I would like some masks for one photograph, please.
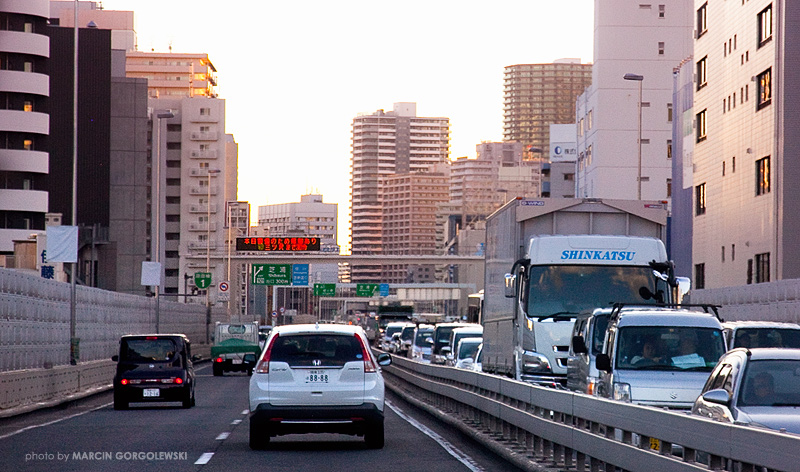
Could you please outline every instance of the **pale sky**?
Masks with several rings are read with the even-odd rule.
[[[516,64],[549,63],[562,58],[579,58],[584,64],[592,61],[594,0],[408,0],[401,2],[381,0],[230,1],[210,0],[104,0],[105,10],[133,10],[139,50],[172,51],[178,53],[207,53],[217,70],[219,97],[226,100],[226,133],[232,134],[239,146],[238,200],[249,201],[254,222],[259,205],[298,202],[304,193],[321,193],[325,203],[339,203],[339,243],[344,249],[349,243],[349,174],[352,119],[359,113],[371,113],[379,109],[391,110],[394,102],[417,102],[417,116],[450,118],[451,130],[451,157],[475,157],[475,146],[482,141],[502,141],[503,67]]]

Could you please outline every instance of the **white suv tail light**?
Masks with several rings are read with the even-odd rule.
[[[255,373],[262,373],[266,374],[269,373],[269,365],[271,354],[271,352],[275,342],[279,335],[277,332],[271,339],[269,344],[270,345],[266,346],[265,352],[260,361],[255,369]]]
[[[373,373],[377,372],[377,367],[373,360],[370,352],[361,337],[357,334],[355,334],[356,339],[358,340],[362,350],[362,354],[364,361],[364,373]]]

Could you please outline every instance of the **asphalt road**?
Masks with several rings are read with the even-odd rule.
[[[61,407],[0,420],[0,470],[29,471],[139,471],[143,470],[186,471],[312,471],[316,472],[349,471],[445,472],[456,471],[488,472],[515,471],[514,467],[457,432],[441,425],[424,413],[407,404],[387,390],[386,429],[386,446],[379,450],[366,449],[362,438],[333,434],[280,436],[272,440],[267,451],[252,451],[248,445],[247,392],[249,377],[244,374],[227,374],[223,377],[212,377],[209,363],[197,367],[196,407],[183,410],[178,403],[132,404],[131,410],[117,411],[113,410],[111,393],[105,393]]]

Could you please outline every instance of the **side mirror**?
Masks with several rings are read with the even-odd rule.
[[[504,277],[505,289],[505,297],[510,298],[514,298],[516,295],[516,276],[507,272]]]
[[[385,366],[389,366],[392,362],[391,356],[386,353],[382,353],[378,355],[377,360],[379,365],[385,367]]]
[[[450,354],[451,350],[449,346],[445,346],[441,348],[440,352],[442,355],[446,355]]]
[[[111,358],[112,361],[117,362],[119,361],[119,356],[117,355],[113,355]]]
[[[726,390],[722,389],[714,389],[708,391],[702,395],[702,399],[707,402],[721,405],[728,406],[730,402],[730,395]]]
[[[604,353],[599,353],[596,358],[596,365],[597,369],[603,371],[607,372],[611,372],[611,364],[610,357]]]
[[[572,337],[572,348],[574,353],[579,354],[587,354],[588,350],[584,340],[582,336],[578,335]]]

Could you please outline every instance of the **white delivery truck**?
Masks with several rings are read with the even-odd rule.
[[[574,320],[578,314],[618,302],[643,304],[672,303],[673,287],[677,286],[665,247],[667,211],[666,202],[587,199],[516,199],[508,203],[487,218],[485,282],[482,322],[484,326],[483,370],[521,380],[553,386],[565,384],[570,341]]]

